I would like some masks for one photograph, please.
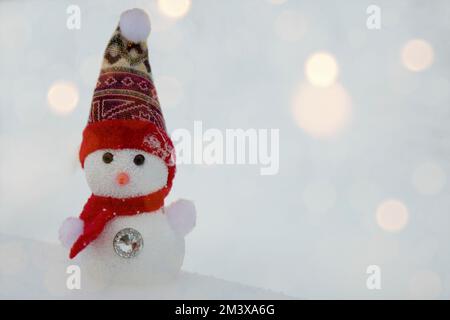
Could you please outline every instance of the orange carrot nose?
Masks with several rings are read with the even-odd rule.
[[[117,176],[116,179],[117,183],[121,186],[124,186],[128,184],[130,180],[130,178],[128,174],[124,172],[120,172]]]

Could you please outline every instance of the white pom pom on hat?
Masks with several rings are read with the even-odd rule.
[[[144,10],[135,8],[136,9],[131,9],[124,12],[121,15],[119,24],[120,30],[123,36],[130,41],[137,43],[139,42],[146,41],[150,33],[151,27],[149,16],[147,14]]]

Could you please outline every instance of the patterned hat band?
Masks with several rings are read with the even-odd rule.
[[[108,69],[102,71],[97,83],[92,102],[91,110],[88,122],[93,123],[106,120],[137,120],[148,121],[154,124],[163,130],[166,130],[165,122],[162,113],[157,96],[157,92],[153,83],[149,78],[138,72],[124,69]]]

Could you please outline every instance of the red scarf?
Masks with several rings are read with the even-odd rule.
[[[126,199],[121,199],[91,195],[84,207],[79,219],[84,221],[84,231],[73,245],[70,252],[70,259],[73,258],[99,236],[104,229],[107,223],[117,216],[130,216],[142,213],[156,211],[164,206],[164,199],[167,194],[167,190],[163,189],[159,191],[146,196]]]

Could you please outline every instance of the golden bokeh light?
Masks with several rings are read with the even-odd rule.
[[[191,7],[191,0],[158,0],[158,7],[161,12],[165,15],[171,18],[180,18],[186,15],[189,11]]]
[[[401,54],[401,59],[404,66],[409,70],[415,72],[419,72],[424,70],[428,68],[432,65],[434,58],[434,54],[432,46],[424,40],[420,39],[414,39],[407,42],[402,49]]]
[[[409,217],[408,210],[404,203],[398,200],[391,199],[383,202],[378,206],[376,213],[376,219],[379,227],[386,231],[393,232],[397,232],[402,230],[406,225],[408,221]]]
[[[307,60],[305,66],[305,73],[307,78],[310,83],[316,86],[324,87],[332,85],[336,81],[338,74],[338,65],[334,56],[329,53],[325,52],[319,52],[311,55]]]
[[[299,127],[315,138],[329,138],[335,136],[348,125],[351,119],[351,99],[347,92],[340,84],[337,83],[327,87],[318,87],[308,84],[301,84],[294,97],[292,108],[294,119]]]
[[[51,85],[48,91],[47,98],[51,110],[60,115],[66,115],[72,112],[78,104],[79,98],[78,88],[74,84],[69,82],[60,81]]]

